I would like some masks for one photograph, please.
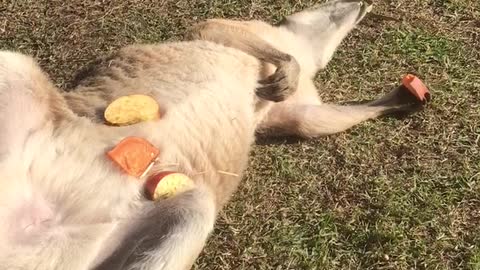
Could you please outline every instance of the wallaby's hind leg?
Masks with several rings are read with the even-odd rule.
[[[289,102],[274,105],[261,125],[259,131],[274,136],[278,136],[293,135],[308,138],[324,136],[344,131],[361,122],[384,115],[397,112],[406,112],[415,110],[419,108],[419,103],[415,101],[414,97],[409,95],[401,86],[382,98],[365,104],[353,105],[318,104]]]

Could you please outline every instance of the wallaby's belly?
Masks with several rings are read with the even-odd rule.
[[[121,96],[135,94],[146,94],[155,98],[165,114],[158,122],[153,124],[137,125],[138,133],[146,136],[161,149],[160,161],[153,170],[170,170],[181,169],[204,177],[217,193],[220,202],[230,195],[237,184],[247,162],[249,147],[253,141],[256,122],[255,108],[256,98],[254,93],[259,74],[260,64],[256,59],[240,51],[204,41],[193,42],[171,43],[157,45],[135,46],[124,48],[108,64],[70,93],[66,97],[74,111],[97,121],[102,121],[100,112],[104,111],[110,102]]]
[[[199,48],[192,49],[186,48],[185,54],[190,54],[185,61],[185,67],[180,68],[180,63],[172,63],[158,66],[159,71],[170,69],[167,75],[161,75],[152,79],[152,88],[157,90],[152,94],[166,109],[166,114],[159,122],[159,132],[152,132],[153,136],[152,140],[156,140],[156,133],[161,139],[156,143],[164,150],[161,155],[158,170],[162,170],[162,164],[175,164],[172,169],[176,166],[191,173],[208,182],[215,192],[219,204],[224,203],[236,187],[246,166],[250,146],[253,142],[256,123],[255,110],[256,97],[254,93],[259,72],[258,64],[256,60],[240,52],[208,43],[200,43]],[[187,70],[192,73],[186,75]],[[174,72],[177,77],[173,77]]]

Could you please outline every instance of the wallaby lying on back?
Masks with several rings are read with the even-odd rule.
[[[214,225],[216,215],[237,187],[244,171],[255,132],[265,132],[272,135],[285,134],[313,137],[340,132],[364,120],[397,110],[406,110],[412,106],[398,100],[395,92],[377,101],[363,105],[341,106],[320,103],[312,79],[316,71],[328,63],[340,42],[365,15],[369,6],[360,1],[333,1],[293,15],[276,27],[257,21],[245,22],[217,20],[208,21],[195,27],[190,36],[191,41],[126,47],[96,67],[83,74],[74,90],[61,94],[33,60],[26,56],[9,52],[0,52],[0,108],[3,125],[0,141],[0,158],[2,195],[0,199],[0,269],[190,269]],[[149,174],[171,169],[189,175],[195,182],[195,189],[155,203],[144,199],[141,192],[145,178],[135,179],[123,173],[105,157],[105,152],[127,136],[143,137],[160,149],[160,157]],[[117,97],[130,94],[147,94],[155,98],[166,113],[160,120],[123,127],[104,126],[101,116],[107,105]]]

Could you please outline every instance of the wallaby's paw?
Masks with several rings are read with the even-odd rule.
[[[260,86],[256,89],[256,93],[260,98],[276,102],[280,102],[285,100],[297,90],[298,84],[300,69],[299,65],[295,58],[289,56],[289,59],[286,61],[280,62],[277,69],[274,74],[271,75],[266,78],[259,81]]]

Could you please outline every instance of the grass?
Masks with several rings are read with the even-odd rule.
[[[384,20],[371,16],[345,41],[328,68],[318,74],[317,80],[322,98],[330,103],[377,97],[395,86],[404,72],[413,71],[421,75],[431,88],[434,98],[424,112],[401,119],[386,118],[367,122],[341,134],[316,140],[270,145],[256,145],[245,181],[219,219],[214,233],[196,265],[199,269],[480,269],[480,19],[480,2],[473,0],[385,0],[376,2],[375,12],[396,20]],[[274,22],[286,15],[312,5],[317,1],[304,0],[275,1],[269,0],[162,1],[148,0],[71,1],[49,0],[0,0],[0,48],[18,50],[35,55],[59,87],[66,87],[74,72],[90,61],[124,45],[136,42],[157,42],[169,39],[180,39],[183,32],[192,22],[211,17],[258,19]]]

